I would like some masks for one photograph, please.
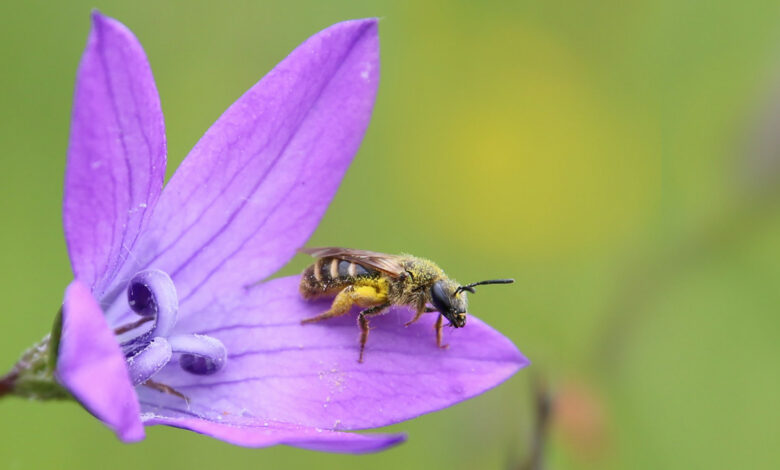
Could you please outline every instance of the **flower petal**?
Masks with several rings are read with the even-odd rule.
[[[101,310],[87,286],[76,279],[67,287],[62,312],[63,323],[56,369],[56,379],[89,411],[115,432],[120,439],[126,442],[138,441],[144,438],[143,426],[139,418],[140,408],[136,394],[129,377],[124,356],[121,352],[113,332],[108,326]]]
[[[166,151],[164,125],[159,99],[150,68],[141,45],[129,30],[118,22],[94,12],[93,25],[77,74],[66,172],[63,216],[66,239],[75,277],[87,284],[98,299],[134,245],[149,208],[153,207],[161,191],[166,165]]]
[[[444,340],[451,346],[446,350],[436,347],[433,325],[436,314],[427,315],[407,329],[403,324],[413,316],[408,309],[398,308],[370,320],[372,329],[367,342],[364,364],[358,363],[358,330],[355,313],[316,324],[301,325],[299,321],[327,310],[328,302],[304,302],[297,290],[298,276],[273,280],[248,290],[247,294],[237,301],[211,305],[208,313],[186,319],[176,326],[176,331],[206,334],[222,341],[229,354],[225,368],[210,376],[193,376],[169,364],[156,378],[187,396],[194,412],[205,417],[223,416],[226,423],[234,416],[253,417],[332,429],[349,430],[388,425],[449,406],[479,394],[501,383],[529,362],[507,338],[472,316],[464,329],[445,329]],[[165,405],[182,410],[183,400],[169,400]]]
[[[237,445],[249,447],[263,447],[284,444],[318,451],[355,454],[381,451],[403,442],[405,438],[404,434],[361,434],[338,432],[321,429],[267,421],[261,424],[223,424],[177,413],[175,417],[157,415],[153,413],[145,413],[143,417],[145,425],[166,425],[190,430],[203,434]]]
[[[194,305],[212,302],[214,292],[228,293],[272,274],[291,258],[316,227],[359,145],[370,118],[379,75],[377,21],[370,19],[339,23],[315,35],[300,46],[227,110],[202,138],[179,168],[163,193],[137,253],[139,264],[127,271],[153,267],[167,271],[175,281],[180,294],[183,314],[185,304]]]

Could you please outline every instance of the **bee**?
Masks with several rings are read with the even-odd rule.
[[[415,309],[415,316],[404,326],[408,326],[419,320],[425,312],[439,312],[435,325],[436,343],[439,348],[447,348],[442,343],[443,318],[447,320],[452,327],[461,328],[466,325],[467,305],[466,292],[475,293],[474,287],[489,284],[510,284],[514,279],[500,279],[481,281],[463,286],[448,277],[433,261],[409,255],[392,255],[368,251],[333,247],[303,249],[302,251],[318,259],[303,271],[299,287],[302,297],[308,300],[335,296],[330,309],[314,317],[302,320],[302,325],[348,314],[353,304],[363,308],[358,315],[358,323],[360,330],[360,352],[358,362],[363,362],[363,354],[369,331],[369,317],[381,314],[389,307],[395,305],[409,306]]]

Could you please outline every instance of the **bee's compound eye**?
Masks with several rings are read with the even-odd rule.
[[[450,311],[452,310],[452,305],[450,300],[450,296],[445,292],[442,281],[436,281],[431,288],[431,300],[435,308],[440,312],[446,315]]]

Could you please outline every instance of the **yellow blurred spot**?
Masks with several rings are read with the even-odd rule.
[[[439,218],[433,225],[453,228],[445,234],[457,245],[478,245],[487,250],[511,250],[524,257],[559,257],[613,246],[616,241],[642,229],[650,207],[657,196],[659,172],[656,145],[642,126],[642,110],[625,103],[605,85],[606,80],[586,68],[582,59],[540,31],[516,26],[492,32],[500,38],[487,38],[484,43],[505,44],[502,50],[484,51],[477,68],[466,80],[469,84],[452,95],[453,112],[440,114],[445,121],[427,125],[435,131],[426,138],[437,140],[424,159],[414,162],[419,185],[436,187],[437,202],[448,209],[421,213],[431,224],[431,217]]]

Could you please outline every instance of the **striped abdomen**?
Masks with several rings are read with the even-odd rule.
[[[370,278],[379,276],[379,272],[365,267],[360,264],[336,258],[318,258],[315,263],[304,270],[301,278],[300,291],[304,298],[313,298],[334,295],[346,286],[353,284],[360,278]]]

